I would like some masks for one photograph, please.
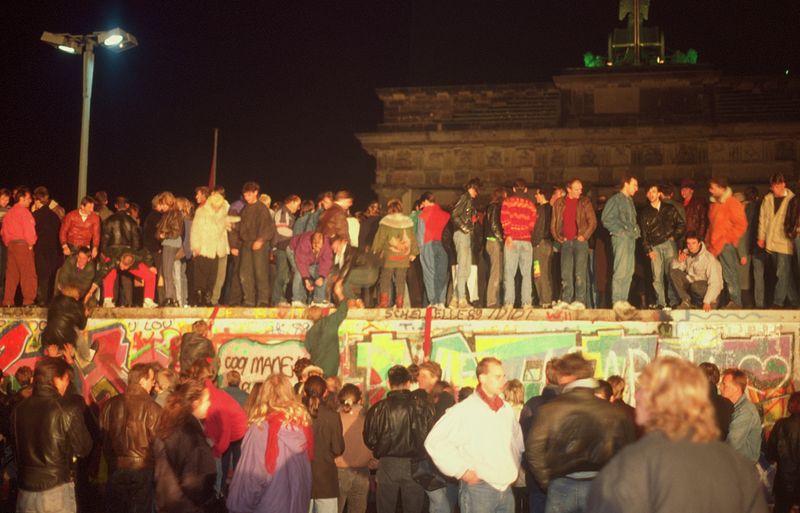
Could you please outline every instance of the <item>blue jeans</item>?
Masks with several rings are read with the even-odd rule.
[[[664,276],[669,276],[672,262],[676,256],[677,250],[675,242],[670,239],[653,247],[652,250],[655,254],[655,259],[651,260],[651,267],[653,275],[653,287],[656,293],[658,306],[672,306],[667,301],[667,296],[665,288],[671,288],[669,279],[665,281]]]
[[[453,235],[453,239],[457,256],[457,265],[456,278],[454,290],[455,297],[460,300],[467,298],[467,282],[469,278],[470,270],[472,264],[471,235],[458,230]]]
[[[510,486],[504,491],[500,491],[482,481],[473,485],[469,485],[460,481],[459,498],[460,513],[514,513],[515,506],[514,501],[513,491]]]
[[[521,296],[521,303],[523,306],[532,304],[532,288],[533,254],[531,242],[527,241],[512,241],[511,246],[506,245],[504,255],[504,304],[507,306],[513,306],[515,301],[515,278],[518,268],[522,274]]]
[[[75,497],[75,486],[73,482],[69,482],[44,491],[34,492],[20,490],[18,495],[16,507],[16,513],[22,513],[56,512],[63,513],[75,513],[77,508]]]
[[[428,298],[429,304],[444,304],[446,299],[448,276],[448,257],[442,245],[441,241],[432,241],[422,245],[420,256],[420,261],[423,273],[423,280]]]
[[[740,307],[742,306],[741,291],[738,276],[738,268],[740,261],[736,248],[730,244],[726,244],[720,253],[719,258],[722,268],[724,281],[726,285],[731,301]]]
[[[580,480],[563,477],[551,481],[547,490],[547,499],[545,513],[581,513],[585,510],[588,496],[592,483],[592,479]]]
[[[272,290],[272,305],[277,306],[278,304],[286,301],[286,288],[289,280],[290,272],[290,267],[288,253],[288,249],[275,249],[276,265],[276,269],[273,287]]]
[[[304,285],[303,280],[298,271],[296,266],[294,252],[290,249],[286,250],[289,263],[293,274],[292,291],[292,301],[299,301],[308,304],[308,292]],[[325,283],[321,286],[314,285],[313,296],[313,302],[318,303],[324,302],[325,298]],[[317,263],[309,265],[309,275],[314,282],[319,276]]]
[[[776,269],[776,282],[773,301],[773,305],[779,306],[783,306],[788,296],[789,303],[796,307],[798,303],[798,295],[792,270],[792,255],[777,253],[769,253]]]
[[[635,261],[635,239],[631,237],[612,236],[613,258],[612,301],[612,305],[618,301],[627,301],[629,296],[631,283],[634,271]]]
[[[448,482],[444,487],[431,491],[426,491],[429,502],[428,513],[453,513],[455,507],[458,502],[459,491],[459,487],[458,483]]]
[[[587,280],[588,262],[588,242],[574,239],[563,242],[561,246],[561,269],[562,291],[562,301],[569,303],[577,301],[586,305]]]

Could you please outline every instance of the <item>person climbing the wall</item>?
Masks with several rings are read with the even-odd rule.
[[[333,286],[333,295],[339,304],[336,310],[326,316],[323,309],[315,306],[309,307],[306,313],[307,318],[314,323],[305,335],[305,346],[310,356],[312,363],[322,368],[326,377],[338,375],[340,353],[339,348],[338,330],[341,324],[347,316],[348,310],[348,302],[345,298],[343,290],[343,279],[337,279]]]

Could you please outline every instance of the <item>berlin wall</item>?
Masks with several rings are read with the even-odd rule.
[[[377,402],[387,391],[386,374],[391,365],[417,363],[429,358],[442,364],[444,379],[457,387],[476,386],[475,367],[480,357],[492,355],[503,360],[508,379],[518,378],[525,385],[527,398],[538,393],[544,384],[544,364],[552,357],[579,350],[596,363],[596,377],[620,374],[627,380],[626,399],[632,403],[638,374],[656,355],[675,355],[697,363],[710,360],[722,368],[739,367],[751,376],[750,397],[764,412],[767,425],[784,415],[788,396],[800,382],[797,339],[800,334],[800,311],[675,311],[671,312],[641,311],[634,320],[617,321],[611,311],[572,312],[471,309],[420,310],[351,310],[340,330],[340,378],[363,387],[369,402]],[[88,338],[97,350],[81,368],[84,396],[87,402],[101,402],[125,389],[128,368],[138,362],[157,362],[165,366],[176,365],[181,335],[189,331],[193,322],[202,318],[212,323],[211,337],[218,354],[220,374],[235,369],[241,373],[245,390],[275,371],[291,377],[295,360],[306,355],[303,338],[311,324],[300,309],[197,309],[130,309],[98,310],[88,322]],[[7,374],[24,365],[33,366],[41,354],[39,336],[45,324],[44,310],[20,311],[6,309],[0,319],[0,366]]]

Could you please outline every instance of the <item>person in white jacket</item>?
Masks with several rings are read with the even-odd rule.
[[[514,499],[511,487],[518,475],[524,444],[520,426],[512,407],[501,398],[506,382],[505,372],[499,359],[488,357],[481,360],[477,367],[478,386],[474,394],[449,409],[433,428],[426,439],[425,448],[440,472],[460,480],[459,504],[461,513],[514,513]]]
[[[717,258],[708,251],[696,232],[687,232],[686,237],[686,250],[680,252],[678,256],[672,261],[670,275],[672,283],[681,299],[681,304],[676,308],[683,309],[692,308],[694,300],[701,299],[704,311],[709,311],[717,306],[720,294],[723,287],[723,277],[721,264]]]
[[[770,192],[765,195],[762,201],[759,214],[757,245],[769,254],[776,272],[776,280],[773,298],[773,308],[783,308],[786,301],[793,307],[797,306],[800,301],[792,270],[792,262],[794,250],[794,243],[787,235],[785,229],[785,220],[789,204],[794,196],[793,192],[786,187],[786,180],[780,172],[770,176]]]

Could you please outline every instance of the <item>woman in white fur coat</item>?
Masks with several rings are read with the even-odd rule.
[[[191,248],[194,260],[194,271],[192,291],[197,299],[198,306],[211,306],[211,298],[217,275],[217,267],[221,258],[226,256],[230,253],[227,234],[227,222],[228,206],[226,200],[218,193],[214,192],[210,195],[205,203],[196,210],[191,230]]]

